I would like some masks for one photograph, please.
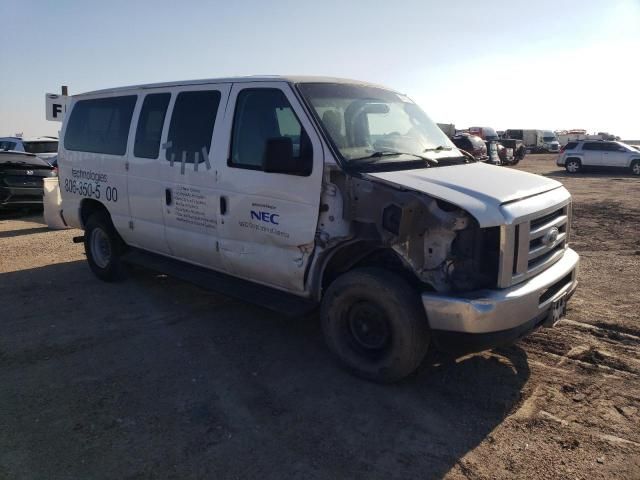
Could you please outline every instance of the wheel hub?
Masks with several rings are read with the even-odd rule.
[[[351,334],[358,346],[368,350],[379,350],[385,347],[389,341],[390,333],[389,323],[385,313],[377,306],[369,302],[359,302],[352,307],[348,314],[348,321]]]
[[[106,268],[110,262],[112,253],[111,246],[108,235],[100,228],[95,228],[91,233],[91,251],[94,261],[99,268]]]

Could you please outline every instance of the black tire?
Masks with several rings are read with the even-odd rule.
[[[582,169],[581,161],[578,159],[574,158],[570,158],[565,161],[565,168],[568,173],[572,174],[579,173]]]
[[[342,275],[332,283],[324,295],[321,306],[321,323],[327,345],[349,371],[360,377],[378,382],[387,383],[398,381],[414,372],[422,362],[429,346],[430,335],[426,316],[418,294],[401,276],[374,267],[354,270]]]
[[[633,160],[630,166],[631,174],[633,175],[640,176],[640,160]]]
[[[84,243],[86,256],[90,267],[93,273],[102,280],[108,282],[116,281],[123,278],[123,270],[121,260],[121,256],[124,250],[124,243],[114,227],[108,214],[104,211],[99,211],[90,215],[86,223],[85,228]],[[94,250],[100,247],[100,252]]]

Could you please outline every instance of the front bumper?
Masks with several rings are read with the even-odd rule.
[[[43,196],[44,192],[42,187],[14,187],[0,186],[0,207],[8,207],[12,206],[19,207],[24,207],[41,206],[43,203]]]
[[[506,289],[482,290],[454,296],[428,292],[422,293],[422,301],[435,342],[447,350],[457,350],[456,338],[460,339],[461,343],[470,344],[468,349],[465,345],[458,345],[463,350],[476,351],[489,348],[513,341],[539,326],[548,323],[553,303],[562,297],[569,298],[577,288],[578,253],[568,248],[561,259],[543,272],[524,282]]]

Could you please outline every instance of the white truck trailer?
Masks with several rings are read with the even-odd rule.
[[[507,138],[524,140],[523,141],[528,150],[535,153],[555,153],[560,151],[560,144],[556,135],[553,131],[548,130],[526,129],[508,129],[505,133]]]

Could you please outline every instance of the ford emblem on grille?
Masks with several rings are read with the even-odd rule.
[[[26,174],[29,175],[33,175],[34,173],[34,171],[32,170],[26,170]]]
[[[548,230],[542,239],[543,244],[547,246],[552,245],[557,239],[560,233],[558,228],[556,227],[552,227],[549,231]]]

